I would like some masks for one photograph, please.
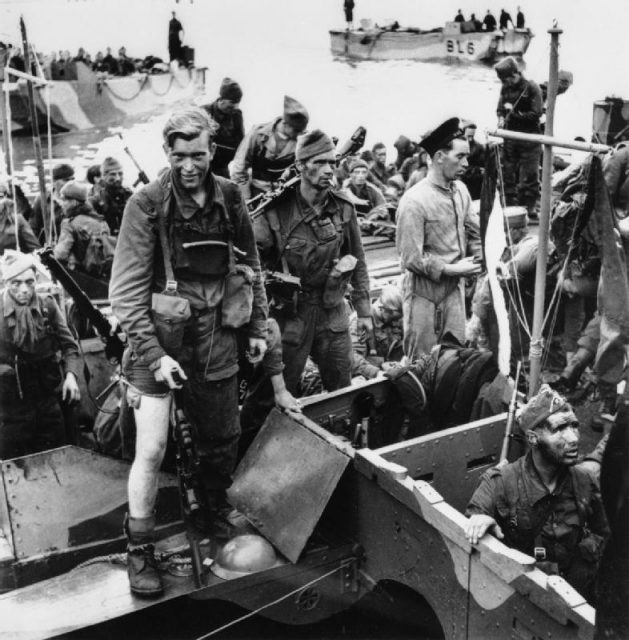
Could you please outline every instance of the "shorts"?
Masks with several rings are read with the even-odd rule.
[[[154,372],[149,369],[147,364],[142,363],[135,353],[130,349],[126,349],[123,356],[122,363],[122,373],[127,383],[138,391],[143,395],[158,397],[166,397],[170,392],[169,385],[165,382],[156,380]]]

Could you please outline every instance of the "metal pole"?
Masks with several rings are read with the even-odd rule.
[[[554,137],[538,134],[533,134],[501,129],[487,130],[487,135],[507,139],[550,145],[558,147],[582,151],[590,153],[606,153],[612,149],[612,147],[604,144],[596,143],[581,142],[574,140],[561,140]]]
[[[5,49],[0,52],[0,131],[2,135],[2,148],[6,167],[7,174],[11,175],[12,171],[8,140],[11,134],[10,125],[8,119],[5,100],[6,100],[5,89],[5,66],[8,59],[8,55]]]
[[[539,237],[537,257],[532,335],[529,353],[530,367],[529,390],[529,397],[537,393],[540,383],[543,342],[542,336],[544,313],[544,306],[550,220],[551,182],[552,172],[552,155],[553,147],[551,142],[543,145],[543,157],[541,203],[539,225]],[[554,113],[558,82],[558,57],[559,35],[563,31],[555,26],[547,31],[551,36],[548,93],[546,113],[545,136],[552,137],[554,128]]]
[[[44,169],[42,152],[34,94],[33,81],[27,80],[32,132],[35,159],[38,173],[42,216],[46,241],[49,242],[50,226]],[[28,73],[32,72],[29,47],[24,20],[21,16],[20,24],[23,46],[25,67]]]

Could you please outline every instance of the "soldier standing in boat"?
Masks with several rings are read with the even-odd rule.
[[[353,29],[353,12],[355,5],[354,0],[344,0],[344,9],[345,19],[348,31]]]
[[[254,126],[246,135],[239,146],[230,168],[231,179],[239,185],[246,201],[259,193],[268,191],[277,185],[285,172],[295,161],[296,137],[306,129],[310,117],[306,109],[299,101],[285,95],[283,115],[270,122]]]
[[[228,165],[232,161],[239,146],[244,137],[244,128],[242,111],[238,108],[243,95],[240,85],[233,79],[225,77],[220,85],[219,98],[204,108],[218,125],[219,129],[215,139],[216,147],[216,152],[212,162],[212,173],[229,179]]]
[[[251,222],[237,185],[210,172],[217,126],[202,107],[190,107],[172,114],[162,131],[170,168],[131,197],[124,214],[112,270],[110,297],[113,311],[130,343],[122,364],[129,404],[134,408],[137,431],[136,452],[129,476],[129,512],[124,526],[128,536],[128,572],[132,593],[147,596],[159,595],[163,588],[154,555],[155,502],[157,495],[157,475],[165,453],[168,436],[172,389],[184,387],[184,410],[196,433],[203,493],[199,498],[206,504],[196,523],[201,533],[228,539],[234,532],[226,496],[236,460],[239,436],[237,371],[238,367],[237,331],[247,330],[250,359],[260,361],[265,352],[267,305]],[[249,291],[244,291],[245,281],[238,285],[239,278],[232,279],[233,286],[226,287],[228,273],[248,274]],[[252,301],[248,309],[234,303],[242,292]],[[182,311],[173,322],[173,304]],[[243,329],[232,328],[242,322],[247,323]]]
[[[403,289],[404,311],[404,353],[411,361],[428,352],[449,332],[463,344],[465,338],[465,323],[466,319],[464,295],[465,277],[480,273],[480,238],[478,217],[472,213],[470,196],[466,186],[460,181],[468,166],[469,145],[462,135],[459,118],[450,118],[421,141],[420,145],[432,157],[432,164],[426,177],[404,193],[398,208],[396,242],[404,272]]]
[[[177,18],[175,13],[173,10],[171,20],[169,21],[168,44],[169,56],[171,64],[174,61],[181,62],[183,58],[182,40],[181,35],[183,32],[183,27],[181,23]]]
[[[351,354],[352,348],[345,294],[350,280],[352,285],[352,302],[358,314],[358,329],[372,334],[373,328],[369,298],[369,281],[356,213],[352,204],[343,194],[331,189],[336,161],[335,145],[329,137],[319,129],[298,138],[296,149],[297,168],[301,177],[300,183],[254,221],[254,230],[263,265],[271,271],[280,271],[300,279],[301,289],[294,299],[284,305],[271,304],[271,313],[276,317],[282,331],[282,347],[285,366],[284,375],[288,391],[295,395],[308,355],[318,364],[324,387],[330,391],[349,385],[351,380]]]
[[[539,86],[534,82],[525,78],[519,69],[515,59],[511,55],[495,65],[495,70],[502,84],[501,91],[497,107],[498,127],[508,130],[533,134],[540,134],[540,120],[543,110],[542,96]],[[526,207],[530,218],[537,218],[536,207],[539,194],[539,166],[541,154],[541,144],[534,142],[504,139],[503,148],[503,177],[506,206],[520,205]]]
[[[103,217],[107,223],[112,234],[118,234],[125,206],[132,194],[131,190],[123,185],[124,174],[122,166],[118,160],[112,157],[108,157],[103,160],[100,169],[101,175],[98,183],[94,185],[94,194],[89,199],[89,203],[97,213]]]
[[[19,252],[12,252],[5,255],[0,266],[3,288],[0,294],[0,459],[7,459],[61,446],[66,443],[63,415],[58,396],[61,389],[61,399],[66,402],[78,402],[80,395],[78,383],[80,364],[79,348],[69,329],[58,305],[51,295],[36,293],[37,274],[33,257]],[[62,363],[58,358],[58,351],[62,356]]]

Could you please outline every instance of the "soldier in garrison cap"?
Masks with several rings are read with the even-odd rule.
[[[578,464],[579,444],[579,424],[571,407],[565,399],[546,385],[542,385],[538,393],[523,407],[518,418],[519,427],[526,437],[530,450],[516,461],[501,467],[494,467],[484,474],[467,507],[468,524],[465,537],[475,545],[488,531],[515,549],[535,557],[538,567],[547,573],[561,575],[586,598],[592,599],[594,582],[602,548],[609,531],[599,491],[591,474]]]
[[[272,271],[281,271],[301,279],[301,289],[294,304],[279,305],[272,299],[269,308],[280,324],[285,367],[284,374],[288,390],[296,395],[300,377],[309,354],[319,367],[324,387],[331,391],[350,384],[352,344],[349,329],[349,316],[344,299],[347,286],[351,279],[353,307],[357,310],[359,330],[372,331],[368,275],[355,209],[343,194],[332,190],[336,153],[332,140],[319,129],[299,137],[296,147],[297,168],[301,176],[301,181],[254,222],[254,231],[263,266]]]
[[[309,118],[308,111],[300,102],[293,98],[285,95],[283,114],[270,122],[254,126],[246,135],[240,144],[230,168],[231,177],[241,188],[244,198],[248,199],[260,193],[272,189],[278,182],[284,173],[295,161],[296,138],[306,130]]]
[[[498,126],[508,130],[536,134],[540,133],[540,120],[543,110],[542,92],[536,83],[524,77],[513,57],[509,56],[495,65],[495,70],[502,84],[497,110]],[[503,175],[506,206],[520,205],[526,207],[530,216],[534,215],[539,192],[539,165],[541,154],[541,145],[537,143],[505,139],[503,149]]]
[[[458,117],[446,121],[421,141],[420,145],[432,157],[432,164],[426,177],[405,192],[398,206],[396,242],[404,272],[403,287],[404,309],[404,353],[411,361],[430,350],[449,331],[463,344],[465,337],[464,276],[480,273],[480,238],[478,217],[472,213],[470,196],[467,188],[460,180],[468,166],[469,144],[462,137]]]
[[[242,112],[239,107],[243,94],[240,84],[231,78],[225,77],[222,82],[219,91],[219,97],[212,103],[203,107],[210,115],[218,125],[218,131],[215,138],[216,152],[212,161],[212,173],[229,179],[228,166],[235,156],[237,149],[244,137],[244,126]]]

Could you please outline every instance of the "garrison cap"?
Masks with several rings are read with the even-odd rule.
[[[87,185],[74,181],[70,181],[63,186],[60,192],[61,196],[67,199],[73,199],[83,203],[87,201],[87,198],[89,189]]]
[[[35,262],[32,256],[15,250],[6,250],[0,261],[0,269],[3,281],[6,283],[8,282],[28,269],[36,270]]]
[[[504,223],[510,228],[518,228],[525,227],[528,223],[527,208],[520,206],[509,206],[504,208],[503,214],[504,216]]]
[[[431,157],[439,150],[443,148],[456,138],[461,137],[462,133],[460,126],[460,122],[459,118],[450,118],[444,122],[422,139],[419,144]]]
[[[570,405],[565,398],[555,391],[549,385],[545,384],[540,387],[538,393],[529,400],[527,404],[523,407],[518,417],[518,422],[523,431],[533,430],[542,424],[546,419],[552,415],[560,412],[570,414],[574,422],[578,421]]]
[[[295,156],[297,161],[302,162],[320,154],[329,152],[335,150],[335,146],[331,138],[318,128],[308,133],[300,135],[297,139],[295,151]]]
[[[494,69],[500,79],[503,79],[510,76],[515,73],[519,73],[519,68],[516,61],[512,56],[508,56],[494,65]]]
[[[306,109],[298,100],[286,95],[284,97],[283,120],[291,126],[302,131],[305,130],[309,120],[309,115]]]
[[[219,97],[234,102],[238,102],[242,99],[243,93],[239,83],[229,77],[225,77],[221,84],[219,92]]]
[[[52,175],[54,180],[72,180],[75,174],[72,166],[68,164],[60,164],[53,167]]]
[[[108,171],[115,170],[122,170],[122,166],[120,162],[116,159],[112,157],[106,157],[101,164],[101,174],[104,176]]]

